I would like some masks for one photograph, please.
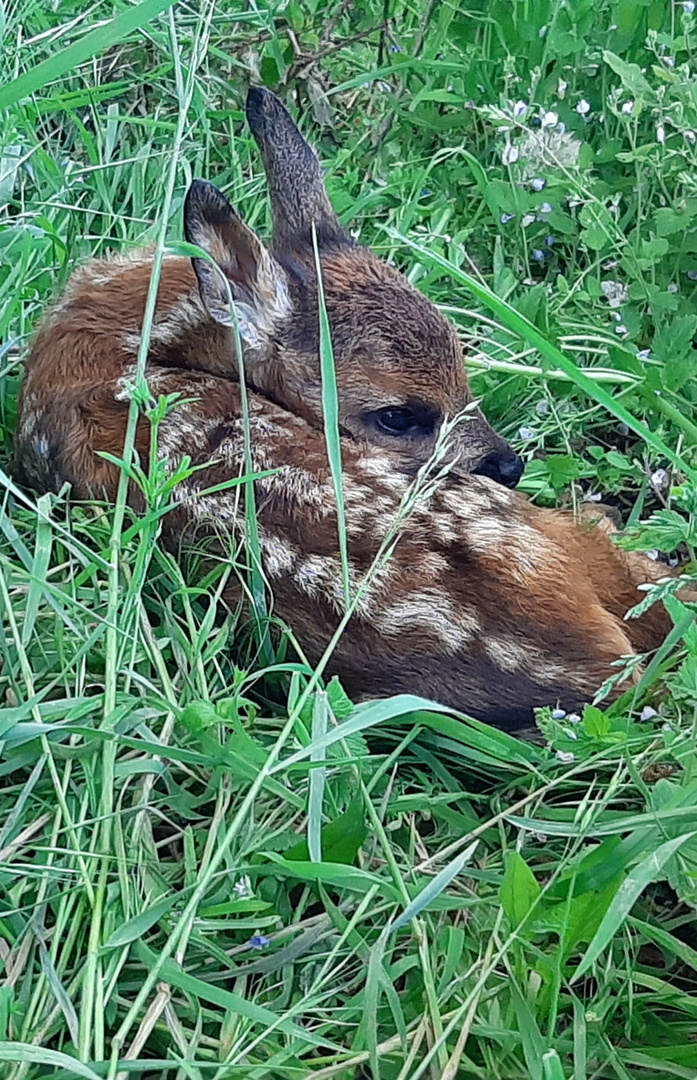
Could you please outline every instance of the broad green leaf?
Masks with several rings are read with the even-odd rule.
[[[513,927],[518,927],[526,918],[535,904],[541,892],[540,887],[533,874],[520,854],[513,849],[506,854],[505,869],[504,876],[499,896],[501,904]]]
[[[604,50],[602,55],[604,61],[619,77],[625,90],[633,96],[649,101],[655,97],[654,91],[642,73],[639,65],[627,62],[609,50]]]
[[[110,936],[103,948],[108,949],[121,947],[141,938],[182,899],[184,893],[178,892],[157,901],[117,928]]]
[[[322,827],[321,834],[321,847],[324,860],[329,863],[339,863],[352,866],[368,832],[365,822],[365,814],[362,797],[357,796],[342,814]],[[292,862],[304,862],[309,860],[308,840],[304,838],[291,848],[283,852],[284,858]]]

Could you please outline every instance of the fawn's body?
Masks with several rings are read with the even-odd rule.
[[[330,209],[316,159],[279,102],[265,91],[251,91],[247,114],[264,156],[274,212],[274,247],[271,255],[211,185],[194,183],[185,210],[187,238],[208,252],[227,277],[239,320],[250,399],[253,468],[281,470],[255,483],[261,546],[276,612],[289,622],[311,661],[319,659],[345,609],[335,504],[323,432],[316,279],[310,224],[316,225],[339,390],[346,515],[352,583],[358,585],[391,528],[411,480],[433,452],[440,424],[471,402],[455,330],[399,274],[348,238]],[[534,507],[507,487],[520,476],[520,461],[475,409],[462,424],[447,477],[407,516],[391,559],[371,578],[329,664],[352,696],[366,698],[402,691],[421,694],[503,726],[528,723],[532,707],[557,702],[573,708],[591,696],[620,655],[654,648],[668,628],[663,608],[655,607],[641,620],[624,623],[623,616],[640,598],[636,585],[661,575],[654,563],[616,549],[603,529],[579,527],[567,515]],[[56,489],[69,480],[78,498],[115,497],[119,470],[95,452],[122,453],[128,408],[128,383],[133,374],[151,269],[150,254],[91,263],[76,272],[60,302],[46,315],[29,358],[20,403],[16,456],[19,478],[37,489]],[[203,491],[245,472],[244,436],[229,296],[208,262],[167,257],[164,262],[146,372],[152,393],[183,395],[160,429],[159,452],[173,462],[186,453],[195,463],[213,463],[177,488],[178,505],[163,519],[164,540],[173,548],[206,532],[239,539],[245,530],[242,488],[202,495]],[[141,419],[135,445],[145,460],[151,433]]]

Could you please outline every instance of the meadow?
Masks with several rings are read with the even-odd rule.
[[[322,157],[333,205],[358,237],[394,263],[457,324],[465,343],[472,385],[490,419],[527,461],[521,490],[542,505],[570,508],[599,499],[619,509],[633,547],[663,553],[691,577],[697,542],[697,14],[693,0],[364,0],[204,0],[194,3],[15,0],[0,6],[0,908],[0,1078],[142,1077],[146,1080],[640,1080],[697,1077],[697,609],[662,589],[675,627],[632,691],[568,717],[541,711],[536,741],[522,740],[403,696],[357,708],[334,682],[326,690],[292,657],[293,628],[277,627],[260,635],[220,603],[229,565],[202,575],[175,562],[157,543],[162,491],[150,476],[151,511],[143,516],[19,490],[11,476],[12,441],[23,358],[37,319],[78,262],[95,253],[182,241],[181,205],[191,176],[211,178],[262,235],[270,228],[263,172],[242,111],[248,83],[264,83],[283,97]]]

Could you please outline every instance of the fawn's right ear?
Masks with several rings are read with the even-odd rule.
[[[199,247],[210,255],[218,269],[205,259],[193,257],[192,262],[198,281],[201,298],[210,315],[218,322],[230,326],[235,324],[229,294],[221,277],[220,271],[228,281],[243,342],[252,349],[263,349],[279,321],[290,313],[291,306],[285,273],[255,233],[243,221],[220,190],[207,181],[194,180],[187,193],[184,208],[184,227],[187,241]]]

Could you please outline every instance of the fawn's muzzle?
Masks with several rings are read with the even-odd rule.
[[[492,452],[485,457],[481,461],[473,471],[475,475],[487,476],[496,482],[510,488],[516,487],[524,471],[524,463],[521,457],[509,448]]]

